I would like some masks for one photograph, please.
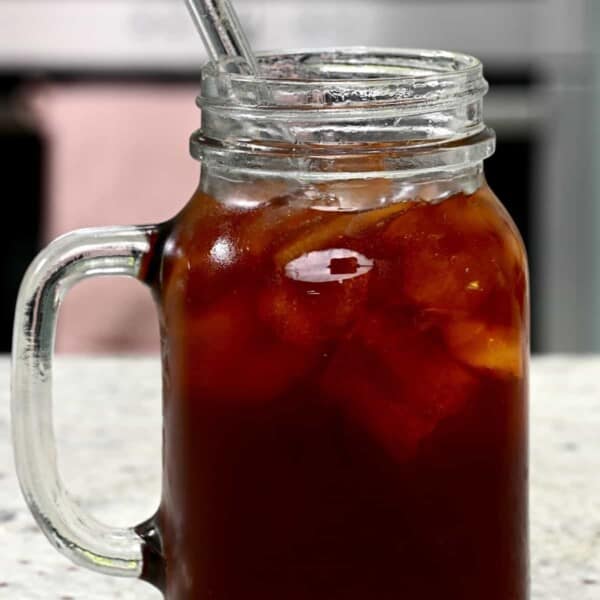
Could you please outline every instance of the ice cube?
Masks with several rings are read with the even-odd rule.
[[[291,198],[283,198],[279,202],[259,208],[251,213],[242,221],[239,231],[239,243],[250,255],[258,257],[265,257],[272,251],[274,252],[289,239],[302,234],[306,229],[323,221],[324,215],[302,205],[296,205]]]
[[[521,270],[526,261],[525,251],[521,237],[509,214],[488,186],[482,186],[474,195],[460,195],[445,204],[444,219],[455,228],[461,228],[465,236],[477,235],[496,241],[493,246],[497,260],[507,274],[516,268]]]
[[[470,319],[447,323],[444,328],[444,336],[450,352],[459,360],[475,368],[487,369],[503,377],[519,377],[523,375],[525,348],[526,342],[518,325],[511,327],[487,323],[482,320]]]
[[[323,252],[321,257],[318,252],[306,256],[306,264],[291,263],[286,270],[286,276],[277,278],[261,295],[260,312],[263,322],[273,330],[281,339],[293,344],[315,346],[344,335],[351,329],[353,323],[358,317],[366,302],[371,268],[373,263],[366,258],[349,250],[338,249]],[[330,266],[334,256],[340,256],[340,260],[355,259],[359,265],[354,273],[333,273]]]
[[[250,181],[243,181],[233,184],[218,192],[224,199],[224,201],[228,206],[244,210],[257,208],[262,205],[267,205],[279,199],[287,196],[293,192],[293,187],[290,182],[283,179],[271,179],[264,178]]]
[[[225,298],[208,308],[191,312],[181,319],[179,328],[171,327],[174,331],[170,336],[169,343],[176,346],[184,363],[188,384],[202,402],[253,403],[266,403],[276,398],[292,387],[306,373],[315,357],[288,344],[283,343],[265,331],[254,313],[254,303],[250,294],[236,294],[235,297]]]
[[[438,330],[408,314],[399,318],[372,315],[362,320],[352,337],[339,346],[322,380],[323,390],[355,426],[364,429],[372,439],[398,460],[408,459],[417,451],[421,442],[434,431],[440,422],[459,413],[464,407],[476,388],[477,379],[447,352]]]
[[[276,266],[283,269],[287,264],[301,256],[317,250],[325,249],[329,247],[342,245],[345,238],[357,237],[363,234],[370,228],[386,222],[391,217],[407,210],[410,205],[401,202],[362,212],[348,213],[323,213],[324,217],[322,221],[307,229],[303,234],[296,237],[278,251],[275,257]]]
[[[330,200],[327,204],[319,202],[317,206],[322,206],[322,210],[330,210],[329,206],[335,206],[337,210],[354,212],[380,208],[393,202],[393,180],[379,177],[353,180],[344,180],[323,184],[320,188],[322,197],[326,198],[335,199],[335,203]]]
[[[403,295],[419,306],[424,307],[472,312],[495,295],[512,293],[516,277],[523,267],[514,256],[514,249],[508,249],[506,240],[515,240],[514,234],[505,231],[506,225],[476,200],[458,195],[439,204],[418,203],[390,223],[382,237],[388,253],[397,257],[396,262],[398,281],[402,287]]]

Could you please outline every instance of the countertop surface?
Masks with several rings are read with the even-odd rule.
[[[531,395],[531,486],[532,600],[599,600],[600,589],[600,357],[547,357],[533,360]],[[161,432],[160,367],[157,358],[115,359],[59,358],[55,370],[55,421],[60,469],[67,487],[95,517],[114,525],[127,526],[139,523],[153,513],[159,501]],[[9,360],[0,358],[0,587],[0,600],[98,600],[103,599],[160,600],[161,595],[144,583],[133,580],[113,579],[75,567],[53,549],[39,531],[20,494],[13,465],[9,421]]]

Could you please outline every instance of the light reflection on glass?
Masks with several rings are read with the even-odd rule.
[[[361,276],[369,272],[374,266],[374,261],[353,250],[341,248],[310,252],[301,256],[287,264],[285,268],[286,275],[291,279],[299,281],[316,283],[333,282],[338,282]]]
[[[236,254],[235,249],[230,240],[224,237],[220,237],[215,243],[211,249],[210,254],[212,259],[222,265],[231,264],[235,258]]]

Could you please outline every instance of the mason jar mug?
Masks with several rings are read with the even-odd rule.
[[[494,152],[494,134],[482,121],[482,101],[487,88],[479,61],[469,56],[438,51],[349,49],[261,55],[261,78],[240,75],[226,65],[208,64],[202,71],[201,129],[192,135],[192,155],[201,161],[200,186],[176,218],[156,226],[99,228],[71,233],[52,243],[33,263],[23,282],[16,313],[13,361],[13,428],[18,470],[23,492],[39,524],[54,545],[75,562],[107,574],[142,577],[160,589],[168,600],[526,600],[528,584],[527,468],[528,279],[525,250],[513,222],[485,181],[482,162]],[[64,490],[55,464],[50,420],[53,339],[58,308],[67,289],[84,278],[117,275],[136,277],[150,288],[158,307],[162,341],[164,426],[163,493],[156,517],[140,526],[122,530],[95,522]]]

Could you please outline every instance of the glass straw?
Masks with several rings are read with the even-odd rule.
[[[242,58],[247,66],[247,74],[258,76],[259,69],[257,61],[241,25],[238,15],[229,0],[186,0],[186,4],[194,22],[202,38],[211,59],[218,62],[225,58]]]
[[[238,15],[229,0],[186,0],[186,4],[198,31],[212,60],[224,66],[223,59],[231,58],[239,59],[235,64],[246,75],[258,77],[259,73],[258,62],[241,25]],[[282,125],[277,125],[273,127],[284,140],[295,143],[295,136]],[[268,102],[273,102],[271,91],[267,85],[259,82],[259,90],[262,97]]]

